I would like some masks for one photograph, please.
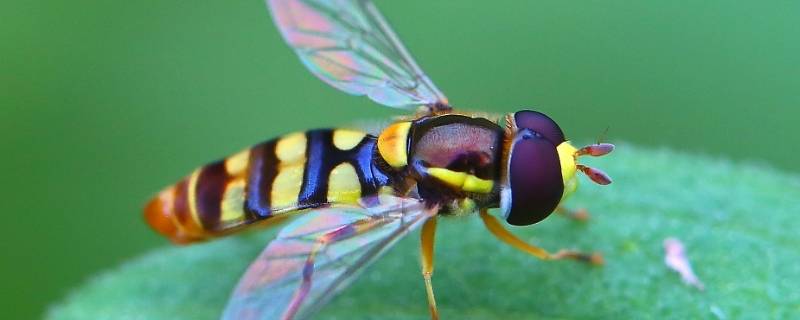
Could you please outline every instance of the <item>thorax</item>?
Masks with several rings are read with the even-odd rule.
[[[378,138],[378,154],[390,167],[388,171],[395,172],[401,182],[400,187],[412,189],[424,200],[430,204],[441,205],[444,214],[471,211],[470,208],[496,206],[499,199],[503,142],[503,131],[497,123],[482,117],[448,114],[395,123],[383,131]]]

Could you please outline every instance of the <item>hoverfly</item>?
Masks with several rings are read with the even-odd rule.
[[[396,121],[376,135],[349,129],[326,129],[290,134],[254,146],[225,159],[201,167],[176,184],[160,192],[145,208],[145,218],[151,227],[177,244],[193,243],[261,226],[289,220],[243,275],[224,312],[223,319],[287,319],[308,318],[353,279],[362,270],[406,234],[421,226],[422,272],[432,319],[438,318],[431,279],[433,272],[433,247],[436,224],[439,217],[477,213],[489,231],[505,243],[543,260],[573,259],[599,263],[600,256],[565,250],[553,254],[518,239],[487,211],[497,207],[510,225],[532,225],[549,216],[577,186],[576,172],[581,171],[598,184],[608,184],[612,180],[600,170],[576,163],[582,155],[600,156],[613,151],[613,144],[593,144],[577,150],[565,137],[559,126],[542,112],[524,110],[500,118],[453,111],[446,98],[417,65],[375,6],[367,0],[268,0],[268,6],[283,37],[311,72],[333,87],[350,94],[367,97],[384,106],[418,110],[414,115]]]

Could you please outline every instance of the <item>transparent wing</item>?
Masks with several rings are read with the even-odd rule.
[[[325,82],[352,95],[364,95],[381,104],[392,107],[408,108],[423,105],[429,106],[434,110],[448,109],[447,99],[421,70],[374,5],[369,0],[267,0],[274,20],[287,43],[292,47],[309,70]]]
[[[309,317],[352,280],[355,275],[403,236],[420,225],[436,212],[427,209],[418,200],[386,196],[365,201],[363,207],[321,209],[303,214],[284,228],[251,265],[239,282],[224,312],[223,319],[303,319]]]

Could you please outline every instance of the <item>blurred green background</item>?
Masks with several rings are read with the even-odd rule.
[[[4,319],[38,318],[48,306],[99,270],[112,267],[125,259],[165,243],[142,223],[140,208],[152,194],[202,164],[287,131],[347,124],[356,119],[380,119],[401,113],[332,90],[307,72],[280,38],[261,1],[2,1],[0,10],[0,166],[4,169],[1,187],[3,304]],[[571,138],[594,140],[608,127],[608,139],[756,161],[794,171],[800,137],[795,127],[800,119],[800,1],[573,1],[380,1],[376,2],[427,73],[458,107],[507,113],[527,106],[542,110],[557,119]]]

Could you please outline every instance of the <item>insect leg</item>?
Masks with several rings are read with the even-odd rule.
[[[425,222],[422,228],[421,237],[421,251],[422,273],[425,283],[428,302],[431,315],[431,319],[435,320],[439,319],[438,311],[433,290],[432,281],[432,276],[434,268],[434,248],[436,225],[437,221],[435,216]]]
[[[603,264],[603,259],[601,255],[597,253],[590,254],[569,250],[561,250],[554,254],[534,245],[525,242],[514,235],[503,227],[494,216],[491,216],[486,209],[480,211],[480,216],[484,224],[491,233],[500,240],[513,247],[519,250],[543,260],[553,260],[570,259],[597,265]]]
[[[562,216],[575,220],[582,222],[589,220],[590,216],[588,212],[585,208],[575,209],[571,209],[560,204],[556,209],[556,213]]]

